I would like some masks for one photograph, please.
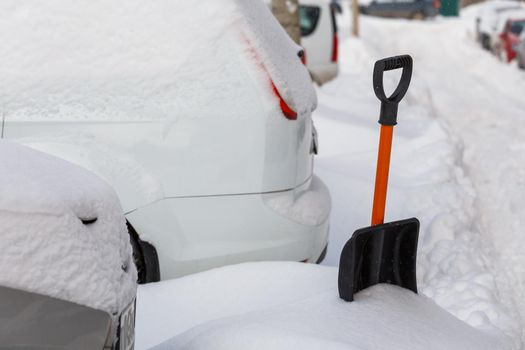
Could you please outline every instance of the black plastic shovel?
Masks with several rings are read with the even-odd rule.
[[[417,292],[416,271],[416,259],[419,230],[419,221],[414,218],[384,224],[384,218],[393,130],[397,122],[398,105],[408,89],[412,73],[412,58],[408,55],[401,55],[380,60],[375,63],[373,75],[373,82],[375,94],[381,102],[381,106],[379,122],[381,126],[372,217],[372,226],[357,230],[343,248],[340,259],[338,284],[340,298],[346,301],[353,301],[354,294],[368,287],[381,283],[393,284]],[[383,72],[401,68],[403,69],[400,81],[396,89],[390,97],[386,97],[383,85]]]

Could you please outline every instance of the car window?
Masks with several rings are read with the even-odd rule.
[[[307,6],[301,5],[299,10],[300,20],[300,28],[302,36],[307,36],[314,32],[317,26],[320,17],[321,9],[316,6]]]
[[[510,27],[510,32],[517,35],[521,34],[522,31],[525,26],[525,20],[523,21],[518,21],[512,22],[511,26]]]

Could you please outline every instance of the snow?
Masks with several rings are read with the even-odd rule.
[[[315,120],[319,132],[321,153],[316,162],[316,172],[327,183],[333,198],[330,244],[325,264],[336,265],[342,245],[355,229],[369,224],[375,161],[378,138],[378,125],[370,121],[377,118],[379,106],[371,87],[372,64],[376,59],[408,52],[414,59],[414,74],[409,92],[401,104],[395,133],[389,196],[387,200],[387,221],[417,216],[422,223],[418,259],[418,279],[420,291],[462,320],[479,329],[501,331],[514,341],[514,348],[520,349],[523,343],[525,305],[523,297],[525,282],[523,239],[519,233],[525,216],[519,201],[525,193],[522,182],[523,146],[523,122],[525,75],[513,66],[504,65],[475,43],[474,18],[479,8],[474,7],[464,11],[461,19],[442,19],[420,22],[362,17],[362,40],[345,39],[341,48],[341,77],[318,91],[320,103]],[[351,23],[347,16],[338,23]]]
[[[223,113],[238,113],[240,118],[247,118],[245,111],[253,105],[253,97],[245,92],[246,74],[260,74],[262,92],[259,97],[278,112],[268,75],[269,74],[285,100],[299,112],[310,110],[315,102],[315,92],[310,83],[306,69],[298,63],[297,46],[283,36],[283,30],[259,0],[200,0],[198,7],[192,0],[162,1],[126,0],[108,2],[103,0],[72,2],[66,0],[30,1],[5,0],[0,3],[1,76],[0,101],[2,115],[10,120],[127,120],[167,120],[170,124],[181,118],[195,118]],[[252,50],[256,50],[260,63],[254,59]]]
[[[307,183],[309,186],[306,191],[301,188],[292,191],[288,191],[280,193],[270,193],[263,196],[265,203],[271,209],[285,217],[304,225],[314,226],[322,224],[330,214],[331,208],[330,196],[326,196],[327,191],[325,184],[314,175],[311,180]]]
[[[43,153],[5,141],[0,141],[0,158],[2,162],[0,169],[1,184],[0,189],[0,265],[2,269],[0,276],[0,285],[38,293],[70,301],[105,311],[113,315],[120,313],[134,298],[136,291],[136,271],[131,256],[131,248],[124,218],[116,195],[109,185],[86,170]],[[81,220],[97,218],[96,222],[86,226]]]
[[[137,339],[136,349],[145,349],[171,334],[181,334],[160,344],[152,349],[288,349],[292,348],[313,349],[445,349],[509,349],[508,345],[494,334],[482,333],[456,319],[429,299],[394,286],[380,285],[359,294],[355,303],[346,303],[339,299],[337,289],[337,268],[297,263],[276,262],[272,263],[252,263],[226,267],[175,280],[141,287],[138,298]],[[158,318],[161,311],[166,317]]]
[[[507,65],[479,47],[475,40],[475,18],[482,4],[462,10],[462,18],[425,21],[388,20],[361,16],[361,40],[348,38],[350,20],[347,10],[341,19],[340,77],[318,89],[318,108],[313,117],[319,132],[320,154],[316,159],[316,171],[331,190],[332,204],[330,242],[325,264],[337,266],[341,247],[355,229],[369,225],[378,137],[379,102],[374,95],[371,82],[373,63],[383,57],[407,53],[414,57],[414,74],[409,92],[401,104],[395,133],[389,193],[386,214],[388,221],[416,216],[421,222],[418,267],[419,296],[388,286],[379,286],[359,294],[357,303],[343,304],[336,298],[336,268],[280,263],[233,266],[143,288],[139,291],[137,348],[141,349],[166,342],[158,348],[202,349],[211,348],[346,348],[366,349],[373,348],[522,349],[525,343],[525,252],[525,238],[521,233],[525,223],[525,207],[521,204],[525,191],[524,173],[525,125],[523,121],[525,74],[513,65]],[[398,72],[390,72],[384,76],[387,90],[395,88]]]

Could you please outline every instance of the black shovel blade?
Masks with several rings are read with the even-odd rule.
[[[415,218],[368,227],[357,230],[343,248],[340,259],[338,284],[340,297],[346,301],[353,301],[355,293],[374,285],[381,283],[387,283],[399,286],[417,292],[416,269],[416,260],[419,231],[419,221]]]

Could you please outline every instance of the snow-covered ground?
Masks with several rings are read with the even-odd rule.
[[[173,348],[230,348],[223,343],[232,338],[248,341],[255,330],[262,340],[249,348],[270,348],[285,344],[313,348],[339,348],[382,348],[390,345],[384,342],[396,328],[406,337],[413,329],[414,348],[422,348],[420,341],[426,337],[428,349],[440,339],[449,342],[436,348],[503,349],[506,341],[515,349],[522,349],[525,339],[525,238],[521,228],[525,221],[525,208],[520,201],[525,193],[525,73],[500,62],[475,44],[473,31],[475,6],[464,11],[461,19],[438,19],[424,22],[361,17],[361,39],[348,38],[350,18],[346,12],[341,19],[341,72],[338,79],[318,89],[319,106],[314,119],[319,132],[320,154],[316,161],[316,171],[329,187],[333,198],[330,244],[324,265],[337,266],[341,248],[355,229],[369,225],[379,127],[377,123],[379,103],[372,90],[372,68],[376,59],[408,52],[414,59],[414,73],[411,87],[400,108],[395,135],[386,220],[418,217],[422,223],[418,259],[418,280],[420,292],[473,328],[445,315],[425,297],[414,297],[393,287],[380,287],[362,294],[362,302],[371,313],[338,303],[335,286],[336,268],[287,265],[252,265],[226,268],[140,288],[137,321],[137,349],[143,349],[175,337],[164,345]],[[282,333],[306,337],[303,343],[268,343],[268,337]],[[433,318],[417,330],[405,323],[409,310],[416,319]],[[360,333],[367,334],[375,326],[383,331],[383,337],[356,337]],[[400,337],[392,340],[391,348],[411,349]],[[397,72],[384,76],[392,90],[397,81]],[[393,327],[382,320],[405,320]],[[430,327],[438,325],[443,332],[428,333]],[[263,283],[254,283],[248,268]],[[354,337],[340,336],[343,329]],[[407,311],[401,305],[414,307]],[[319,316],[319,324],[311,320]]]
[[[409,92],[401,105],[395,134],[387,218],[391,220],[417,216],[422,222],[418,276],[421,291],[461,319],[478,328],[499,328],[515,341],[516,348],[522,347],[525,310],[525,254],[522,248],[525,242],[521,227],[525,222],[525,207],[519,203],[525,192],[525,120],[525,72],[500,62],[477,45],[474,40],[474,15],[477,9],[472,7],[464,11],[461,19],[441,19],[423,22],[362,18],[361,39],[344,39],[341,47],[342,73],[337,80],[319,90],[319,105],[316,123],[320,136],[321,152],[316,165],[317,172],[327,183],[333,195],[333,209],[330,247],[325,264],[336,265],[343,243],[355,228],[368,225],[372,196],[374,163],[378,134],[378,125],[370,121],[377,118],[379,106],[371,88],[372,61],[386,56],[407,53],[414,57],[414,74]],[[349,23],[348,17],[342,17],[341,25]]]

